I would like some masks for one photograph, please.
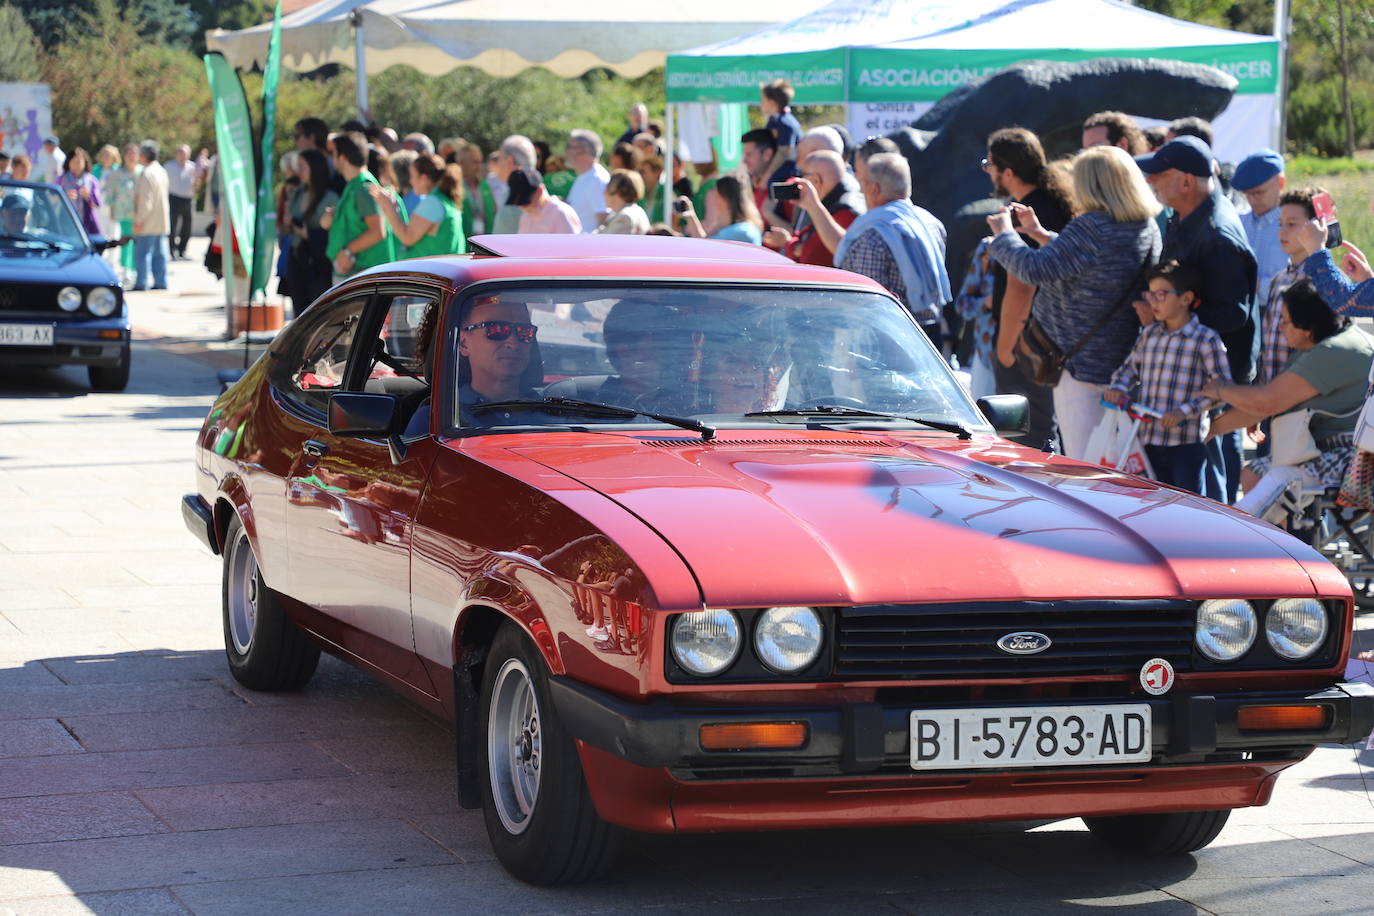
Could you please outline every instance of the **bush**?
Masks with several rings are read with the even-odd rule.
[[[1345,131],[1340,78],[1332,77],[1318,81],[1302,83],[1293,87],[1288,101],[1287,131],[1296,152],[1333,156],[1345,153]],[[1352,82],[1350,90],[1356,148],[1368,147],[1374,139],[1374,83]]]

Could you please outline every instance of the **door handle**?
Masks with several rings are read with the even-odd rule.
[[[329,452],[329,446],[325,443],[315,440],[307,440],[304,444],[303,449],[307,454],[318,458],[323,457]]]

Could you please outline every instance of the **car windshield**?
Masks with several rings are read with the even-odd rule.
[[[10,185],[0,185],[0,248],[67,249],[83,247],[86,243],[61,190],[55,187],[22,187]]]
[[[697,420],[726,427],[808,423],[807,410],[832,425],[914,425],[908,417],[982,429],[987,424],[904,308],[888,297],[867,291],[668,285],[632,288],[505,289],[472,296],[463,303],[459,332],[458,427],[561,426],[611,422],[655,424],[653,419],[601,415],[569,402],[575,400]],[[864,416],[865,411],[898,414],[900,418]]]

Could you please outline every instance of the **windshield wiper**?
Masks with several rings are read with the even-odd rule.
[[[837,416],[868,417],[903,420],[916,423],[939,430],[954,433],[962,440],[971,439],[972,435],[968,429],[960,424],[920,417],[897,414],[841,405],[827,405],[799,408],[752,412],[744,415],[748,417],[769,417],[822,415]]]
[[[28,242],[46,246],[54,250],[64,250],[63,246],[53,241],[48,239],[30,236],[26,234],[6,233],[0,233],[0,241],[5,241]]]
[[[515,399],[489,402],[469,407],[473,412],[498,409],[548,409],[587,413],[628,419],[641,416],[700,433],[703,440],[712,440],[716,434],[716,429],[697,420],[579,399],[562,397],[552,397],[537,399]]]

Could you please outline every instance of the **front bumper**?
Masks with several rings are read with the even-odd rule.
[[[646,767],[666,767],[686,778],[748,778],[751,769],[767,776],[842,776],[911,774],[909,723],[913,706],[859,703],[825,707],[683,707],[663,699],[634,704],[566,677],[550,678],[553,699],[561,720],[572,736],[629,763]],[[1317,692],[1271,692],[1224,695],[1179,694],[1171,697],[1102,700],[1103,704],[1119,703],[1148,704],[1151,710],[1153,754],[1149,764],[1018,768],[1022,772],[1044,773],[1051,770],[1077,772],[1234,762],[1254,759],[1297,760],[1315,745],[1361,741],[1374,727],[1374,686],[1345,682]],[[797,750],[704,751],[698,737],[702,725],[762,722],[806,722],[810,740]],[[1327,726],[1319,730],[1260,732],[1239,730],[1235,719],[1241,707],[1269,705],[1324,706]],[[1017,705],[1003,701],[994,703],[921,704],[928,709]],[[1030,701],[1024,705],[1057,705],[1051,702]],[[1080,698],[1062,705],[1084,705]]]
[[[130,323],[126,316],[117,315],[109,318],[78,321],[36,320],[28,318],[9,318],[0,313],[0,323],[15,324],[48,324],[54,327],[52,346],[0,346],[0,356],[6,365],[44,367],[67,365],[82,365],[110,368],[118,366],[128,359],[131,344]],[[100,337],[102,332],[119,334],[118,338],[108,339]]]

